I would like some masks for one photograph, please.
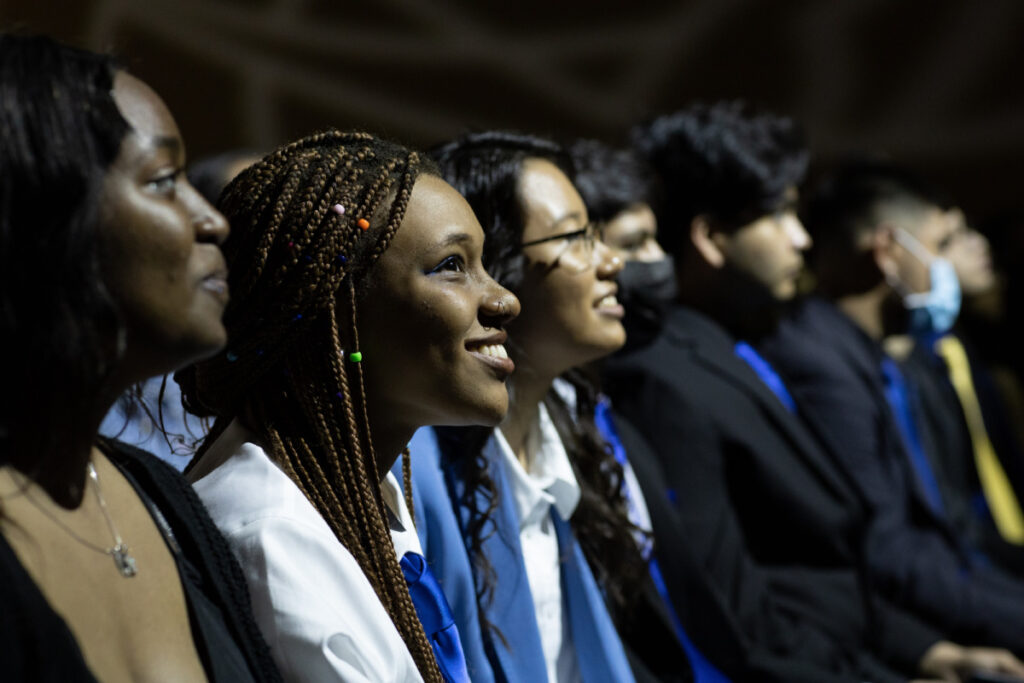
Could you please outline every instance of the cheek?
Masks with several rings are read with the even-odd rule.
[[[571,346],[574,342],[587,339],[592,332],[594,321],[588,294],[582,284],[584,278],[559,278],[553,272],[541,286],[525,288],[518,294],[521,302],[522,312],[519,318],[513,322],[513,336],[547,352],[565,346]]]
[[[361,305],[373,307],[375,311],[384,314],[369,325],[360,326],[361,338],[381,349],[393,350],[397,356],[392,358],[392,365],[403,366],[421,375],[441,366],[449,366],[462,348],[465,338],[475,319],[475,307],[457,292],[441,289],[441,291],[419,292],[406,292],[404,296],[370,297]]]

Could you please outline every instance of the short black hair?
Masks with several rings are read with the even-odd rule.
[[[67,448],[70,439],[80,439],[92,418],[82,404],[93,399],[119,355],[120,315],[100,276],[100,249],[96,232],[97,210],[105,174],[118,155],[122,141],[130,129],[112,97],[113,81],[119,65],[110,57],[63,46],[46,37],[0,34],[0,295],[0,335],[7,345],[0,384],[3,388],[0,417],[0,462],[16,451],[37,453],[40,465]],[[63,429],[47,428],[48,421],[62,419]]]
[[[786,189],[800,184],[805,176],[809,157],[802,130],[792,119],[757,111],[741,100],[711,104],[697,104],[637,126],[630,132],[633,146],[655,171],[661,185],[661,198],[654,208],[659,223],[659,241],[671,254],[678,255],[688,242],[686,236],[693,218],[702,215],[722,229],[736,229],[776,210],[786,201]]]
[[[591,220],[602,222],[610,220],[623,211],[637,204],[653,205],[654,201],[654,174],[636,152],[630,149],[617,149],[597,140],[579,139],[570,145],[569,152],[576,170],[575,185],[583,199]]]
[[[853,253],[862,234],[871,229],[894,211],[920,211],[935,207],[944,208],[946,203],[939,191],[910,170],[884,160],[861,158],[844,160],[820,176],[805,195],[800,216],[814,243],[812,257],[831,251],[839,254]]]

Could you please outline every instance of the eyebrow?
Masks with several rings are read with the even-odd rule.
[[[161,147],[168,148],[173,152],[181,151],[182,145],[180,138],[172,136],[165,136],[157,135],[150,137],[151,144],[155,147]]]
[[[566,222],[573,220],[582,221],[582,215],[578,212],[572,212],[561,217],[554,221],[551,225],[551,227],[557,227]]]
[[[443,239],[439,246],[441,248],[445,248],[457,244],[462,244],[471,242],[473,238],[469,233],[463,232],[456,232],[448,235]]]

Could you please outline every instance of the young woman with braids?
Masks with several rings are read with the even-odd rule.
[[[466,680],[461,650],[453,656],[443,626],[410,597],[420,547],[408,509],[390,469],[418,426],[440,424],[497,424],[508,410],[506,379],[514,368],[503,348],[505,324],[519,312],[517,298],[493,281],[482,267],[483,231],[464,199],[438,176],[429,158],[365,134],[327,131],[284,146],[242,172],[222,193],[220,205],[233,227],[224,251],[231,269],[232,298],[224,317],[231,341],[225,352],[176,375],[189,411],[217,418],[188,474],[242,562],[258,621],[287,680],[422,681]]]
[[[577,368],[617,350],[625,341],[614,279],[623,262],[597,238],[582,200],[572,184],[572,165],[562,148],[538,137],[492,132],[469,135],[434,151],[444,177],[463,193],[481,221],[486,235],[484,262],[490,273],[522,299],[522,315],[509,326],[509,351],[518,368],[512,379],[510,413],[499,429],[469,428],[421,430],[412,444],[414,497],[428,560],[440,572],[459,625],[474,680],[633,681],[634,673],[612,617],[625,626],[635,614],[637,592],[646,585],[646,568],[628,512],[623,486],[623,469],[595,425],[595,384]],[[658,642],[672,674],[686,671],[685,658],[668,627]]]
[[[118,68],[110,58],[62,46],[46,38],[0,34],[0,333],[5,343],[0,410],[0,681],[270,681],[281,680],[253,620],[245,584],[230,551],[185,479],[152,455],[96,435],[103,416],[123,390],[150,376],[166,373],[219,350],[228,338],[220,319],[228,296],[223,258],[218,246],[228,234],[226,221],[184,179],[184,144],[173,118],[160,98],[145,84]]]

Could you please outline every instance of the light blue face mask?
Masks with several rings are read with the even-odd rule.
[[[909,312],[909,334],[919,337],[945,334],[950,330],[955,322],[959,313],[961,304],[961,288],[953,265],[946,259],[932,254],[914,237],[900,227],[894,233],[895,239],[918,259],[929,267],[930,288],[928,292],[905,294],[903,298],[904,305]]]

